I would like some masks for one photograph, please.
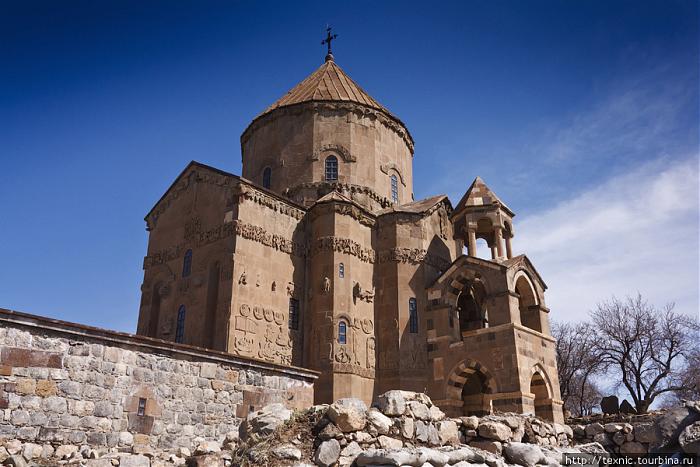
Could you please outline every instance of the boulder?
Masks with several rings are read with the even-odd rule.
[[[391,390],[379,395],[377,399],[376,405],[383,414],[393,416],[400,416],[404,414],[406,407],[406,402],[404,394],[404,391],[396,390]]]
[[[512,434],[511,428],[502,423],[488,420],[480,422],[478,429],[478,433],[481,437],[493,440],[502,441],[508,441]]]
[[[527,467],[533,467],[537,464],[545,461],[545,457],[541,449],[536,445],[521,443],[507,443],[503,448],[503,453],[509,463],[517,464]]]
[[[119,467],[150,467],[150,462],[149,458],[143,455],[136,455],[127,454],[119,456]]]
[[[437,428],[440,444],[445,445],[453,445],[459,443],[459,433],[456,422],[452,420],[445,420],[437,423]]]
[[[431,416],[430,415],[430,410],[427,405],[421,402],[417,401],[409,401],[407,405],[410,414],[415,418],[421,420],[430,420]]]
[[[684,452],[688,454],[700,455],[700,422],[696,422],[691,425],[687,426],[679,436],[679,444]]]
[[[417,452],[405,449],[397,450],[375,449],[370,449],[360,453],[356,458],[355,461],[358,466],[373,466],[377,465],[386,466],[418,466],[423,465],[418,463],[419,459]]]
[[[22,451],[22,456],[27,460],[32,460],[41,457],[42,451],[42,446],[34,443],[24,443]]]
[[[445,418],[445,414],[439,407],[432,405],[434,406],[430,406],[429,411],[429,416],[431,421],[439,421],[444,419]]]
[[[700,413],[699,413],[685,406],[674,408],[668,411],[661,417],[656,419],[654,424],[657,440],[651,447],[654,450],[667,450],[674,449],[677,445],[681,434],[686,427],[700,420]]]
[[[335,423],[342,432],[348,432],[363,430],[366,424],[367,407],[362,400],[354,398],[342,398],[330,405],[327,414],[331,421]]]
[[[480,449],[497,455],[501,455],[502,451],[502,445],[500,442],[496,441],[476,440],[478,441],[472,441],[468,444],[472,447]]]
[[[468,416],[464,417],[459,418],[461,419],[462,424],[468,431],[470,429],[475,430],[478,428],[479,420],[479,418],[475,416]]]
[[[323,442],[319,445],[314,455],[314,462],[321,467],[329,467],[336,463],[340,455],[340,445],[338,441],[334,439],[331,439]]]
[[[362,449],[357,442],[353,441],[352,440],[346,447],[342,449],[340,455],[344,457],[356,457],[361,451],[362,453]]]
[[[196,448],[194,454],[197,455],[201,455],[221,452],[221,448],[218,442],[214,441],[204,441],[199,443]]]
[[[603,397],[600,404],[602,412],[605,414],[618,414],[620,411],[619,401],[616,395],[610,395],[612,396]]]
[[[625,398],[620,405],[620,413],[629,414],[636,414],[637,412],[635,408],[634,408]]]
[[[379,410],[375,408],[370,408],[367,412],[367,421],[373,426],[374,426],[379,434],[388,434],[390,429],[393,425],[393,421]]]
[[[435,426],[431,423],[420,420],[415,421],[415,436],[417,440],[421,442],[426,443],[433,445],[438,445],[440,441],[438,432]]]
[[[300,460],[302,456],[302,451],[290,443],[286,443],[274,447],[271,451],[274,456],[279,459],[288,460]]]
[[[281,403],[275,403],[263,407],[261,410],[250,413],[242,425],[242,436],[244,440],[253,435],[264,436],[270,435],[275,429],[291,418],[292,411],[288,409]]]
[[[613,434],[619,432],[623,430],[623,426],[620,424],[613,423],[609,423],[604,425],[604,430],[605,432]]]
[[[407,439],[413,439],[415,432],[415,424],[413,418],[408,417],[403,419],[401,423],[400,432],[401,436]]]
[[[585,433],[587,437],[591,438],[595,436],[597,434],[601,433],[605,431],[603,425],[599,423],[595,423],[589,424],[589,425],[585,427]]]
[[[440,451],[448,456],[448,464],[451,465],[461,462],[479,463],[484,462],[484,456],[477,454],[474,450],[467,446],[461,446],[456,449],[451,448],[448,450],[444,450]]]
[[[28,465],[24,458],[20,455],[13,455],[11,456],[5,460],[4,464],[5,466],[24,467],[28,467]]]
[[[400,440],[383,435],[378,436],[378,442],[381,448],[386,449],[398,449],[403,447],[403,442]]]

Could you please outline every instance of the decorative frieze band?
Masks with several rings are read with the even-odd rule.
[[[248,185],[241,183],[238,188],[237,194],[239,198],[234,198],[234,202],[239,201],[240,198],[251,201],[255,203],[268,208],[274,211],[291,217],[298,220],[302,219],[305,213],[304,210],[277,199],[262,192]]]
[[[356,257],[364,262],[371,263],[375,263],[375,252],[373,249],[364,247],[360,244],[351,239],[331,236],[317,238],[311,247],[311,254],[312,256],[322,251],[329,251],[351,255]]]

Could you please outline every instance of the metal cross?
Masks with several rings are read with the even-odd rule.
[[[322,45],[327,44],[328,50],[328,55],[332,57],[331,44],[332,40],[336,39],[338,37],[337,34],[331,34],[332,27],[328,26],[327,27],[327,36],[321,43]]]

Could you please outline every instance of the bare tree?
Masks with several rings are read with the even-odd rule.
[[[659,395],[671,392],[688,390],[690,386],[680,378],[677,371],[679,366],[697,347],[698,323],[686,315],[674,312],[672,303],[659,310],[651,305],[639,294],[635,297],[629,297],[623,301],[614,297],[608,301],[600,303],[591,314],[596,335],[595,347],[594,351],[600,356],[605,369],[613,372],[621,378],[621,383],[628,391],[634,402],[636,410],[644,414]]]
[[[674,383],[675,386],[684,387],[685,389],[673,392],[664,401],[665,406],[669,407],[677,405],[683,400],[700,400],[700,342],[698,342],[696,347],[689,352],[685,359],[685,363],[675,376]]]
[[[590,399],[592,393],[600,394],[598,390],[592,383],[590,378],[601,369],[601,359],[595,351],[595,334],[592,326],[588,323],[573,324],[569,323],[553,323],[552,334],[556,338],[557,366],[561,393],[565,408],[571,413],[576,416],[590,413],[599,400],[599,396],[592,407]]]

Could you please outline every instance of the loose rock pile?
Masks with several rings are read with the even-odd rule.
[[[651,452],[675,452],[682,451],[689,454],[698,454],[700,450],[700,402],[686,402],[683,406],[674,408],[658,415],[653,421],[646,421],[642,423],[602,423],[596,422],[585,425],[573,425],[573,432],[575,440],[580,443],[591,442],[599,443],[609,452],[625,454],[637,454]]]
[[[249,444],[240,448],[241,454],[257,464],[274,465],[305,465],[299,461],[311,462],[320,467],[341,466],[460,466],[476,465],[496,467],[508,463],[531,467],[537,464],[558,465],[563,451],[574,451],[569,447],[573,437],[572,429],[564,425],[546,423],[534,417],[515,414],[491,415],[484,417],[465,417],[450,419],[424,394],[397,390],[382,394],[370,409],[359,399],[341,399],[328,406],[316,406],[309,411],[315,415],[309,422],[310,438],[290,437],[291,424],[282,417],[275,416],[272,412],[282,413],[271,408],[250,415],[243,427],[242,437]],[[264,438],[256,427],[263,427],[266,432],[273,430],[280,439],[260,443]],[[600,445],[588,447],[597,452],[605,452]]]

